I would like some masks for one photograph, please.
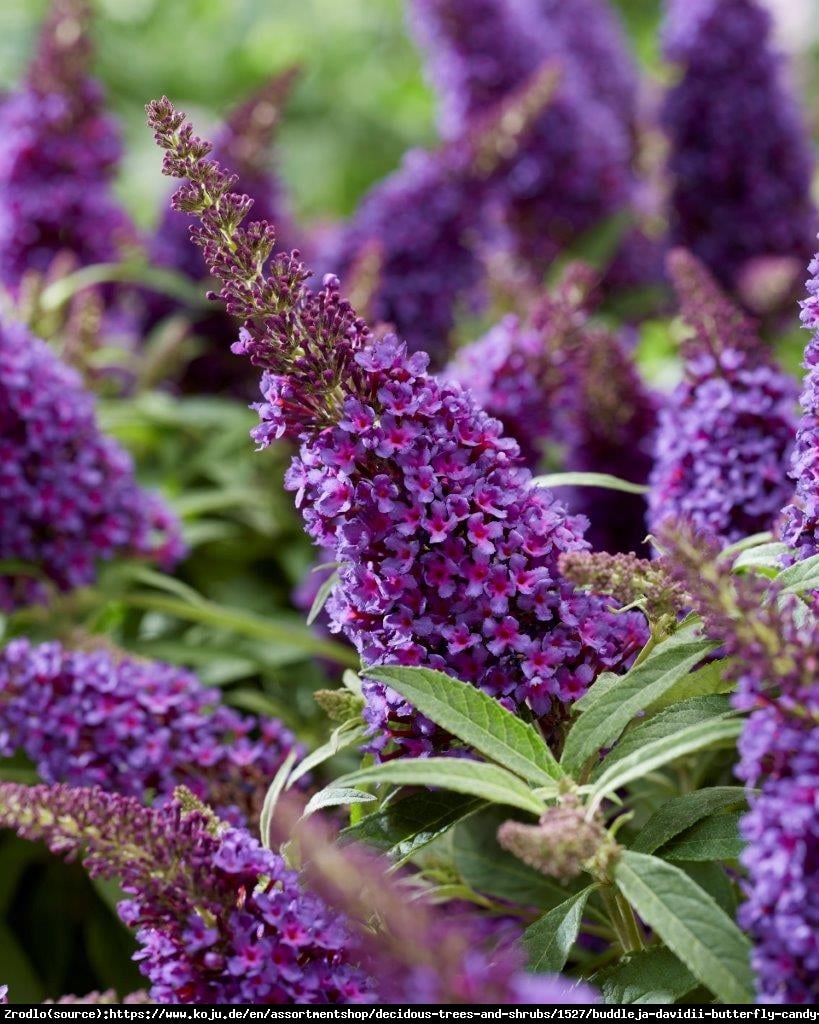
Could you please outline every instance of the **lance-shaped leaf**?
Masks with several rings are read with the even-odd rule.
[[[536,785],[547,785],[563,774],[548,746],[533,725],[526,722],[499,704],[497,700],[470,685],[438,671],[422,668],[389,665],[366,669],[367,675],[390,686],[433,722],[460,739],[481,754]]]
[[[683,795],[669,800],[652,815],[637,836],[632,845],[633,850],[643,853],[652,853],[665,845],[676,836],[688,829],[702,819],[721,810],[743,806],[746,801],[746,791],[740,787],[713,787]]]
[[[633,668],[602,693],[599,699],[585,709],[577,720],[568,735],[561,763],[563,768],[570,773],[577,773],[588,758],[613,742],[638,712],[647,708],[689,672],[716,644],[697,635],[696,625],[691,624],[657,646],[643,662]]]
[[[577,938],[587,900],[597,886],[591,885],[570,897],[564,902],[547,912],[524,931],[522,938],[522,943],[528,955],[530,969],[537,972],[556,973],[562,970]]]
[[[698,987],[698,981],[671,951],[665,948],[654,948],[636,953],[599,972],[590,979],[599,989],[608,1005],[654,1003],[669,1004],[686,995]]]
[[[643,921],[650,926],[672,952],[683,962],[693,975],[722,1001],[728,1003],[748,1003],[753,1001],[753,977],[749,962],[750,942],[711,897],[680,869],[655,857],[627,850],[622,853],[614,872],[614,880],[623,894]]]
[[[546,806],[522,780],[499,766],[458,758],[433,757],[397,760],[361,769],[337,779],[333,788],[349,787],[356,788],[362,785],[392,783],[397,785],[432,786],[477,797],[492,803],[516,807],[537,815],[541,815]]]

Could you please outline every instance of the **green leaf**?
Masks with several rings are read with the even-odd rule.
[[[194,309],[213,308],[200,287],[192,283],[188,277],[166,268],[143,262],[102,263],[86,266],[53,282],[44,289],[40,296],[40,306],[47,311],[58,309],[80,291],[102,284],[117,282],[142,284],[152,290],[175,298]]]
[[[306,622],[308,626],[313,624],[323,609],[326,602],[339,580],[339,576],[338,571],[334,571],[328,578],[321,583],[307,616]]]
[[[819,589],[819,554],[813,556],[788,567],[778,574],[775,582],[787,593],[800,593]]]
[[[29,958],[8,926],[0,921],[0,963],[2,967],[4,984],[7,979],[10,986],[9,996],[13,1003],[40,1003],[46,994],[41,981]]]
[[[296,749],[290,751],[276,773],[267,791],[260,814],[259,830],[262,844],[266,849],[270,849],[270,828],[276,805],[288,779],[289,775],[297,756]]]
[[[743,723],[740,719],[716,719],[704,723],[700,722],[648,743],[617,761],[602,772],[592,788],[588,798],[589,813],[598,806],[606,795],[672,761],[700,750],[733,743],[742,731]]]
[[[489,808],[457,824],[452,835],[452,853],[455,866],[463,879],[477,891],[502,900],[529,907],[533,906],[549,909],[563,903],[568,895],[579,890],[582,885],[563,886],[530,867],[500,847],[497,841],[497,829],[509,816],[497,808]]]
[[[775,537],[771,531],[764,531],[744,537],[730,545],[722,549],[721,554],[722,559],[734,555],[738,555],[747,550],[760,547],[773,541]]]
[[[726,678],[726,670],[732,663],[733,659],[721,658],[710,662],[693,672],[686,675],[675,684],[658,700],[652,703],[652,711],[658,711],[675,704],[697,697],[730,693],[735,689],[734,684]]]
[[[643,853],[652,853],[705,817],[721,810],[743,806],[746,801],[746,791],[740,787],[713,787],[677,797],[666,802],[646,823],[632,844],[632,850]]]
[[[772,570],[775,574],[781,564],[782,556],[786,554],[788,550],[787,546],[779,542],[769,542],[742,551],[733,563],[733,571],[737,572],[745,569],[760,570]]]
[[[345,722],[333,730],[328,741],[305,757],[291,772],[287,783],[288,788],[310,771],[339,753],[359,743],[363,742],[367,734],[367,727],[351,722]]]
[[[652,928],[668,947],[688,968],[695,977],[725,1003],[748,1003],[753,1001],[753,976],[749,964],[750,942],[711,897],[680,869],[655,857],[627,850],[622,853],[614,872],[615,883],[643,921]]]
[[[562,773],[553,755],[536,729],[499,704],[496,700],[475,687],[436,670],[390,665],[367,669],[365,674],[390,686],[424,715],[480,753],[536,785],[545,785],[561,777]]]
[[[568,735],[561,763],[568,772],[577,773],[589,757],[594,755],[602,748],[611,744],[634,717],[661,697],[716,645],[712,642],[696,635],[694,625],[684,628],[656,646],[644,661],[619,678],[595,703],[580,715]]]
[[[718,863],[700,862],[677,862],[676,866],[682,870],[698,885],[713,898],[716,903],[731,919],[735,921],[738,904],[738,891],[737,886],[731,879],[722,865]]]
[[[395,760],[355,771],[337,780],[335,785],[356,787],[363,784],[378,784],[389,783],[414,786],[433,786],[473,796],[494,803],[516,807],[540,816],[546,806],[518,777],[495,765],[456,758],[432,757],[420,759]]]
[[[613,672],[603,672],[593,683],[583,696],[573,704],[573,710],[582,712],[588,710],[594,703],[608,692],[617,683],[621,676]]]
[[[643,495],[648,493],[649,488],[645,485],[627,481],[610,474],[591,472],[558,472],[534,477],[531,482],[531,486],[546,488],[551,490],[562,487],[595,487],[634,494]]]
[[[543,973],[557,973],[563,969],[579,932],[585,906],[589,896],[597,886],[591,885],[570,897],[564,902],[547,912],[524,931],[521,941],[529,959],[530,970]]]
[[[308,802],[303,813],[304,818],[319,810],[329,807],[371,802],[376,799],[373,795],[356,789],[343,787],[327,787],[314,795]]]
[[[668,844],[658,851],[658,855],[669,861],[705,861],[734,860],[738,859],[745,846],[739,831],[739,821],[743,812],[733,811],[725,811],[705,818],[683,832]]]
[[[362,842],[382,851],[397,864],[404,863],[418,851],[449,830],[458,822],[486,805],[479,799],[445,791],[421,791],[390,803],[381,809],[368,815],[360,822],[343,830],[340,834],[343,840]]]
[[[602,993],[606,1003],[610,1005],[655,1003],[670,1004],[693,991],[699,983],[690,972],[671,951],[665,948],[654,948],[635,953],[594,975],[590,980]]]
[[[166,614],[180,619],[225,629],[241,635],[283,644],[289,648],[299,647],[305,655],[323,656],[343,665],[354,667],[358,666],[358,657],[352,649],[342,644],[318,637],[296,619],[289,620],[282,616],[278,620],[239,609],[222,606],[204,599],[199,603],[193,604],[175,597],[152,593],[136,592],[123,594],[122,600],[132,607]]]
[[[592,782],[614,764],[650,743],[676,733],[684,728],[717,718],[722,718],[733,713],[727,697],[714,695],[685,701],[666,709],[626,732],[607,756],[593,771],[591,776]]]

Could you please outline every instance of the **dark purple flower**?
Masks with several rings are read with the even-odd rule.
[[[816,211],[810,196],[813,162],[809,140],[800,110],[784,82],[780,57],[772,51],[770,14],[754,0],[670,0],[666,44],[668,56],[681,65],[682,75],[665,100],[663,122],[671,142],[669,169],[672,179],[671,210],[672,241],[692,251],[727,288],[734,289],[748,261],[774,256],[794,257],[800,264],[809,257],[817,225]]]
[[[26,638],[11,641],[0,654],[0,755],[8,757],[21,750],[34,764],[43,782],[100,787],[141,799],[168,798],[181,783],[232,820],[245,821],[258,815],[266,788],[296,741],[280,721],[243,715],[221,702],[219,691],[202,685],[191,673],[163,663],[138,660],[106,649],[69,651],[56,642],[34,646]]]
[[[441,128],[448,138],[464,130],[472,118],[515,89],[538,67],[551,61],[560,74],[557,93],[534,126],[525,145],[493,187],[492,205],[509,235],[509,242],[519,257],[539,271],[550,263],[558,251],[580,234],[628,204],[631,192],[632,121],[623,122],[612,95],[604,100],[589,72],[592,52],[600,49],[600,39],[582,51],[577,48],[577,24],[572,17],[554,18],[555,10],[546,3],[541,10],[533,0],[414,0],[411,18],[422,47],[441,106]],[[617,61],[621,69],[627,57]]]
[[[0,784],[0,823],[33,840],[44,840],[55,853],[70,857],[80,855],[93,877],[118,878],[127,897],[117,908],[121,918],[135,932],[139,947],[135,957],[149,984],[153,1002],[172,1004],[218,1004],[341,1003],[371,1001],[371,984],[351,959],[351,933],[341,917],[315,896],[301,889],[295,872],[287,869],[281,857],[263,848],[246,831],[224,825],[203,809],[183,809],[176,800],[157,808],[146,808],[135,799],[95,789]]]
[[[738,578],[716,564],[716,549],[679,536],[670,538],[671,564],[705,622],[709,635],[720,642],[728,658],[726,672],[737,685],[734,706],[751,712],[740,741],[740,759],[736,774],[757,792],[749,794],[750,810],[742,820],[742,833],[748,845],[741,859],[749,875],[744,885],[746,901],[740,909],[740,922],[756,943],[752,958],[760,1002],[814,1004],[819,1000],[819,815],[816,810],[819,785],[819,621],[795,595],[785,596],[776,585],[754,574]]]
[[[89,25],[90,11],[84,0],[55,0],[41,34],[38,49],[21,89],[3,98],[0,108],[0,134],[4,142],[0,150],[0,280],[14,291],[26,271],[46,272],[56,256],[67,252],[79,266],[117,259],[123,245],[135,240],[134,227],[113,196],[111,185],[122,152],[117,127],[104,110],[101,86],[87,75],[90,53]]]
[[[94,399],[84,388],[77,372],[61,363],[45,343],[31,335],[20,323],[0,323],[0,494],[0,559],[24,562],[62,591],[94,582],[97,563],[122,555],[143,556],[170,566],[184,554],[178,524],[171,512],[157,497],[140,489],[135,482],[131,458],[117,443],[100,432],[95,419]],[[37,577],[7,570],[0,575],[0,608],[8,610],[22,603],[42,599],[45,592]]]
[[[804,359],[805,377],[800,401],[802,412],[798,425],[796,441],[791,463],[791,477],[796,483],[795,502],[785,508],[781,533],[782,539],[794,549],[797,558],[802,559],[819,553],[819,255],[810,264],[811,279],[807,283],[808,297],[802,304],[801,318],[804,328],[813,331],[813,337],[806,347]]]
[[[729,543],[748,535],[770,529],[792,490],[787,478],[788,461],[795,434],[795,383],[769,360],[751,323],[719,290],[705,269],[688,254],[677,250],[670,259],[670,270],[686,321],[693,334],[684,342],[685,376],[662,409],[656,443],[656,459],[650,482],[648,526],[654,533],[666,519],[681,519]]]
[[[481,407],[502,422],[506,431],[517,440],[528,467],[536,468],[549,448],[560,453],[561,464],[570,470],[611,473],[641,484],[647,480],[651,464],[651,445],[656,419],[655,403],[638,374],[627,348],[612,334],[589,323],[585,306],[591,281],[585,268],[576,266],[550,295],[540,300],[531,323],[509,315],[480,340],[459,350],[446,373],[469,389]],[[573,488],[565,500],[572,510],[587,516],[591,523],[587,535],[593,546],[613,550],[636,550],[643,540],[645,507],[641,497],[596,489]]]
[[[604,599],[575,592],[556,572],[558,554],[584,547],[581,528],[547,492],[533,487],[515,444],[460,385],[429,376],[424,353],[410,354],[393,335],[376,340],[339,295],[334,278],[316,293],[304,288],[306,271],[290,257],[276,256],[262,272],[275,240],[270,226],[239,228],[244,202],[230,192],[230,181],[166,100],[150,107],[150,120],[166,153],[166,173],[189,179],[177,192],[176,205],[202,217],[198,235],[210,268],[222,281],[227,307],[245,323],[238,348],[265,369],[255,438],[262,448],[278,435],[298,438],[301,447],[286,477],[314,543],[332,550],[340,565],[338,582],[327,606],[334,629],[345,632],[366,661],[429,665],[453,673],[518,706],[528,704],[540,718],[561,719],[563,703],[573,700],[601,670],[625,667],[647,636],[642,615],[613,613]],[[435,729],[382,685],[367,683],[368,715],[379,748],[391,737],[408,752],[419,753],[433,748]],[[532,680],[521,671],[520,655],[547,645],[557,655],[551,668]],[[480,641],[458,654],[443,632],[454,624],[466,626]],[[583,624],[597,616],[608,626],[589,640]]]

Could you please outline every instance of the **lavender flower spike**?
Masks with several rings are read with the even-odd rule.
[[[103,93],[98,83],[87,76],[91,47],[89,35],[90,9],[85,0],[53,0],[50,14],[43,27],[37,51],[21,89],[4,98],[0,110],[0,135],[4,139],[0,157],[0,282],[15,291],[26,271],[45,272],[58,254],[67,252],[80,265],[115,260],[123,245],[135,241],[135,229],[112,195],[111,184],[122,151],[117,127],[103,109]]]
[[[375,340],[348,304],[340,300],[334,278],[315,294],[303,286],[307,271],[291,256],[272,257],[273,228],[256,223],[240,228],[248,204],[230,192],[232,181],[207,155],[208,149],[166,100],[149,107],[150,120],[164,149],[166,173],[189,179],[177,192],[177,207],[199,215],[203,224],[195,232],[230,310],[244,323],[238,348],[264,369],[260,423],[253,435],[262,447],[279,435],[297,438],[301,445],[285,481],[296,492],[309,535],[340,563],[339,579],[327,606],[334,630],[343,631],[368,663],[426,664],[457,675],[516,707],[528,704],[549,729],[561,721],[564,705],[582,693],[600,670],[625,667],[646,638],[642,616],[613,614],[599,597],[577,593],[557,573],[558,554],[583,547],[580,523],[568,517],[550,493],[531,488],[529,474],[519,466],[519,449],[461,386],[429,376],[422,352],[411,356],[394,336]],[[372,682],[367,684],[367,714],[380,748],[392,737],[400,748],[413,754],[432,749],[443,738],[395,694]]]
[[[744,885],[746,901],[740,909],[740,923],[756,943],[752,957],[760,1002],[814,1004],[819,1000],[819,818],[816,812],[816,795],[819,790],[819,693],[817,686],[819,639],[819,617],[805,613],[805,606],[794,596],[786,597],[776,585],[753,573],[740,578],[716,563],[716,549],[684,535],[665,534],[663,540],[671,548],[669,561],[702,617],[709,634],[724,646],[728,677],[737,683],[734,706],[751,712],[740,741],[739,777],[760,793],[749,796],[751,809],[740,826],[748,847],[741,858],[749,876]]]
[[[742,275],[755,261],[773,257],[792,258],[796,268],[809,258],[818,217],[810,196],[814,160],[803,116],[784,82],[781,58],[772,51],[770,14],[758,0],[669,0],[665,48],[669,57],[682,66],[682,78],[668,93],[662,118],[671,143],[669,170],[672,178],[671,227],[673,243],[690,249],[728,290],[739,287]]]
[[[300,889],[296,874],[286,868],[280,856],[264,849],[246,831],[223,825],[205,810],[184,810],[177,800],[160,808],[146,808],[136,800],[97,789],[37,786],[29,788],[11,783],[0,783],[0,827],[13,827],[23,838],[45,841],[53,852],[71,858],[80,856],[93,877],[118,878],[128,898],[117,906],[121,919],[135,931],[139,949],[135,955],[154,1002],[172,1004],[212,1004],[351,1003],[371,1000],[369,981],[351,958],[351,935],[343,920],[318,898]]]
[[[795,434],[795,387],[793,381],[775,366],[766,353],[752,325],[720,291],[705,269],[689,254],[678,249],[669,259],[669,269],[691,334],[683,343],[685,377],[661,412],[656,444],[656,458],[650,481],[648,526],[655,533],[667,519],[682,519],[728,543],[771,528],[792,491],[787,479],[787,466]]]
[[[47,345],[19,324],[0,321],[0,494],[0,559],[30,563],[31,573],[9,569],[0,573],[0,609],[10,610],[21,604],[44,599],[47,592],[37,576],[64,591],[94,582],[97,563],[122,555],[147,557],[170,567],[184,552],[177,520],[159,499],[137,487],[130,456],[97,428],[93,399],[76,372],[60,362]]]
[[[808,297],[802,304],[801,320],[804,327],[814,333],[806,348],[803,365],[806,372],[800,401],[802,412],[798,425],[795,446],[791,462],[791,477],[796,483],[795,500],[785,508],[781,534],[782,540],[790,545],[799,560],[819,553],[819,254],[810,263],[811,279],[807,282]]]
[[[135,659],[103,648],[71,651],[54,642],[36,646],[24,638],[13,640],[0,652],[0,757],[23,751],[45,782],[99,787],[141,799],[169,799],[177,785],[184,784],[228,819],[243,823],[257,818],[267,786],[296,740],[276,719],[254,720],[221,703],[218,690],[203,686],[194,676],[173,666]]]

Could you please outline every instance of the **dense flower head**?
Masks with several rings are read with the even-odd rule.
[[[219,691],[202,685],[192,674],[171,665],[136,659],[106,649],[70,650],[55,642],[33,645],[28,639],[15,639],[0,652],[0,755],[8,757],[21,750],[33,763],[44,782],[99,787],[143,799],[168,798],[181,783],[233,820],[246,821],[258,815],[267,786],[285,757],[295,747],[295,739],[279,721],[243,715],[221,702]]]
[[[238,177],[236,188],[253,200],[251,219],[275,222],[280,248],[293,248],[295,236],[283,184],[270,166],[270,146],[281,119],[284,103],[294,77],[294,69],[288,69],[272,78],[229,114],[216,139],[214,149],[221,161],[234,168]],[[245,362],[231,358],[230,347],[236,336],[235,324],[223,311],[214,311],[196,317],[193,327],[196,338],[203,350],[188,362],[178,383],[184,391],[195,392],[231,391],[249,399],[255,392],[255,377]],[[200,253],[190,236],[190,219],[167,204],[150,245],[151,261],[199,282],[208,277]],[[150,328],[161,318],[179,310],[179,306],[166,296],[146,295],[146,327]]]
[[[746,319],[716,287],[705,269],[685,253],[676,252],[670,260],[670,269],[690,334],[683,346],[686,374],[661,411],[656,441],[656,457],[650,480],[648,525],[654,533],[665,519],[683,519],[729,543],[771,528],[792,490],[787,478],[787,465],[795,433],[795,383],[766,358],[760,342]]]
[[[556,572],[557,555],[583,546],[581,523],[569,517],[549,492],[530,487],[530,473],[521,467],[518,447],[460,385],[429,376],[424,353],[411,354],[393,335],[374,340],[330,280],[315,294],[304,289],[304,271],[276,257],[265,279],[254,246],[272,247],[272,241],[237,227],[243,212],[241,199],[229,195],[230,180],[213,162],[203,162],[207,151],[165,100],[150,107],[151,121],[166,152],[167,172],[187,179],[176,202],[203,217],[200,238],[230,306],[246,320],[240,347],[265,368],[256,439],[262,447],[281,435],[297,436],[302,443],[287,476],[313,542],[334,552],[340,575],[327,607],[333,625],[353,642],[365,661],[431,665],[466,679],[516,707],[526,703],[542,718],[581,694],[600,670],[626,666],[645,638],[645,622],[640,614],[615,615],[600,597],[576,593]],[[435,730],[393,693],[372,681],[367,684],[368,718],[380,748],[391,737],[416,754],[433,748]]]
[[[510,314],[478,341],[461,348],[447,369],[447,375],[470,389],[479,405],[503,423],[505,429],[518,443],[528,467],[536,468],[548,448],[559,450],[564,467],[577,471],[613,473],[639,484],[646,482],[651,464],[651,442],[656,423],[655,401],[643,384],[625,345],[608,331],[590,324],[586,305],[593,278],[586,267],[573,265],[553,292],[540,299],[529,321]],[[635,549],[643,539],[644,502],[638,496],[575,487],[565,500],[572,510],[586,515],[591,522],[587,535],[593,546],[618,550]]]
[[[140,489],[135,482],[131,457],[114,441],[98,431],[93,398],[85,389],[77,372],[60,362],[47,345],[18,323],[0,323],[0,491],[4,497],[0,510],[0,559],[29,563],[34,571],[62,591],[94,582],[97,563],[121,555],[138,555],[172,565],[184,553],[177,522],[167,507],[156,497]],[[37,577],[7,570],[0,577],[0,608],[8,610],[23,602],[41,599],[45,593]]]
[[[326,606],[333,629],[344,631],[367,663],[426,664],[477,684],[515,708],[527,704],[541,717],[581,695],[599,670],[621,666],[640,646],[644,628],[641,616],[612,614],[600,598],[576,593],[559,578],[555,562],[561,552],[583,547],[581,523],[571,518],[549,493],[529,486],[529,473],[520,467],[517,447],[458,384],[441,382],[426,373],[424,356],[408,356],[405,347],[389,336],[356,357],[369,374],[370,398],[348,397],[338,423],[304,442],[286,477],[286,486],[296,492],[308,532],[316,544],[334,550],[340,577]],[[367,716],[382,746],[390,736],[413,754],[433,749],[435,730],[380,684],[367,683]],[[254,435],[261,445],[268,441],[267,410],[263,404]]]
[[[0,825],[14,828],[25,838],[45,841],[53,852],[70,857],[81,856],[92,877],[118,878],[127,898],[118,905],[119,916],[137,935],[139,968],[149,982],[152,1001],[165,1004],[195,1003],[220,1004],[332,1003],[369,1001],[370,984],[350,959],[350,932],[339,915],[299,886],[296,873],[286,868],[281,857],[265,849],[243,829],[223,826],[204,810],[190,809],[173,800],[159,808],[147,808],[134,798],[65,786],[29,788],[0,783]]]
[[[15,290],[26,271],[45,272],[58,254],[69,253],[80,266],[115,259],[122,245],[135,239],[132,223],[112,195],[111,184],[122,151],[117,127],[104,110],[101,86],[86,74],[90,56],[89,24],[90,10],[83,0],[54,0],[50,15],[43,26],[38,49],[23,84],[0,103],[0,132],[4,141],[0,153],[0,282]]]
[[[734,706],[751,712],[740,741],[737,774],[756,791],[749,796],[750,811],[742,820],[742,833],[748,845],[742,859],[749,876],[744,885],[746,901],[740,910],[740,922],[756,942],[752,958],[761,1002],[815,1004],[819,998],[819,818],[816,812],[816,795],[819,790],[819,692],[815,683],[819,672],[819,620],[794,596],[785,597],[778,587],[759,576],[732,577],[728,569],[716,564],[716,548],[679,535],[671,538],[671,564],[701,615],[709,634],[725,646],[728,676],[737,684]]]
[[[543,29],[550,13],[525,0],[519,3],[498,0],[414,0],[412,19],[441,102],[441,130],[450,137],[465,129],[471,119],[515,88],[545,62],[552,62],[561,76],[556,95],[533,127],[526,143],[492,189],[491,205],[508,233],[508,242],[519,257],[539,270],[549,264],[563,245],[628,203],[631,191],[631,129],[599,95],[595,84],[587,76],[589,54],[575,55],[572,50],[577,34]]]
[[[783,80],[780,58],[771,50],[771,16],[757,0],[671,0],[667,36],[668,55],[682,64],[681,80],[667,94],[662,119],[670,140],[669,170],[672,178],[671,229],[673,242],[691,250],[725,286],[733,288],[748,261],[771,256],[792,256],[803,262],[809,256],[818,218],[810,197],[813,160],[802,115]]]
[[[795,501],[785,508],[781,536],[800,559],[819,553],[819,255],[810,264],[811,279],[807,282],[808,297],[802,304],[801,318],[804,327],[814,333],[805,350],[804,361],[805,375],[800,401],[802,412],[798,425],[795,445],[791,462],[791,476],[796,485]]]

